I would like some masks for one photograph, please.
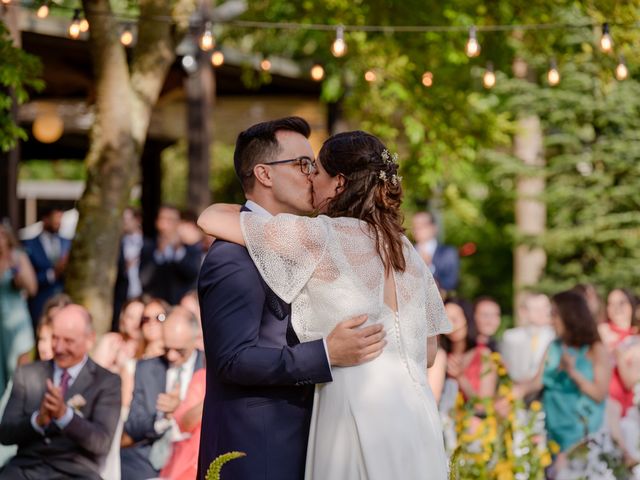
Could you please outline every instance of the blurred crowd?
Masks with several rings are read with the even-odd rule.
[[[71,242],[59,235],[61,212],[53,209],[42,215],[42,233],[19,244],[8,227],[0,226],[0,389],[4,413],[0,427],[0,464],[6,464],[0,478],[195,479],[205,385],[205,367],[196,283],[199,267],[210,244],[189,216],[170,206],[161,206],[156,221],[156,237],[144,238],[138,211],[125,210],[114,298],[113,330],[97,339],[89,313],[62,292]],[[447,449],[461,478],[537,478],[591,478],[583,472],[599,468],[598,478],[630,476],[640,460],[640,340],[638,299],[625,288],[613,289],[601,302],[596,285],[579,285],[550,297],[540,292],[526,292],[516,307],[518,326],[504,330],[501,304],[486,295],[470,301],[455,295],[460,280],[458,249],[439,242],[436,218],[429,212],[420,212],[411,219],[414,245],[439,284],[453,331],[442,337],[434,366],[428,370],[429,383],[440,407]],[[513,477],[499,477],[500,471],[510,471]],[[26,467],[33,477],[18,476]]]
[[[111,480],[152,478],[193,479],[196,474],[200,424],[205,387],[205,375],[199,306],[195,289],[200,265],[210,243],[197,227],[193,216],[183,214],[171,206],[161,206],[156,219],[156,237],[143,237],[139,214],[133,209],[125,209],[114,297],[113,330],[97,339],[90,314],[62,291],[72,241],[59,235],[62,212],[56,209],[44,212],[41,219],[42,231],[35,237],[19,243],[9,228],[0,225],[0,392],[4,414],[0,426],[0,465],[6,464],[0,478],[107,478]]]

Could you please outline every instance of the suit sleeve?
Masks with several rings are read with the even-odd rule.
[[[156,411],[150,412],[147,408],[148,403],[147,398],[147,389],[144,384],[148,379],[148,370],[146,361],[138,362],[135,374],[133,397],[128,417],[123,429],[135,442],[139,442],[143,440],[155,440],[161,436],[154,430],[154,423],[156,419]],[[155,405],[155,398],[152,403]]]
[[[96,401],[91,419],[84,418],[75,413],[70,423],[62,430],[63,434],[91,453],[98,455],[105,455],[109,452],[120,416],[121,400],[121,381],[117,375],[105,372],[106,377],[101,386],[102,390]]]
[[[260,279],[245,249],[237,245],[225,242],[216,242],[210,250],[202,267],[199,283],[199,294],[207,362],[207,368],[213,368],[222,381],[238,385],[267,386],[304,385],[331,381],[330,369],[322,340],[275,348],[258,346],[259,332],[265,300],[265,292]]]
[[[41,434],[34,430],[30,421],[33,411],[26,412],[27,384],[23,367],[18,367],[15,371],[12,390],[0,424],[0,442],[4,445],[25,445],[42,438]]]
[[[448,247],[444,250],[440,268],[436,272],[441,285],[446,290],[453,290],[458,286],[459,266],[459,256],[457,250],[453,247]]]

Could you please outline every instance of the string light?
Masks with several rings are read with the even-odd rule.
[[[126,26],[120,36],[120,43],[126,47],[132,45],[134,37],[132,32],[129,26]]]
[[[80,9],[75,9],[72,21],[68,28],[68,32],[69,36],[73,39],[78,39],[81,33],[80,26]]]
[[[607,22],[602,25],[602,35],[600,39],[600,47],[603,52],[607,53],[611,52],[613,45],[613,41],[609,31],[609,26]]]
[[[48,17],[50,10],[48,1],[42,3],[38,9],[36,13],[36,16],[41,19],[44,19]]]
[[[79,24],[80,30],[83,33],[87,32],[89,29],[89,23],[86,17],[82,17]]]
[[[615,73],[617,80],[622,81],[624,81],[628,76],[628,69],[625,63],[624,59],[625,58],[621,55],[619,59],[619,62],[617,66],[616,65]]]
[[[325,71],[322,65],[318,64],[314,64],[316,65],[313,65],[310,71],[311,78],[316,81],[322,81],[325,75]]]
[[[426,71],[422,76],[422,83],[425,87],[430,88],[433,84],[433,73],[429,71]]]
[[[331,47],[331,51],[334,56],[338,58],[343,57],[347,52],[347,47],[346,43],[344,39],[344,26],[339,26],[336,31],[336,37]]]
[[[476,57],[480,54],[481,49],[480,45],[477,40],[476,31],[476,27],[471,27],[469,30],[469,37],[467,41],[465,49],[467,56],[471,58]]]
[[[211,57],[211,62],[214,67],[218,67],[224,64],[224,59],[225,61],[224,55],[221,51],[217,50],[215,51],[214,51]]]
[[[190,54],[188,54],[183,57],[182,58],[181,62],[184,69],[188,74],[194,74],[197,69],[197,65],[196,60],[194,56]]]
[[[371,70],[367,70],[364,75],[365,80],[368,82],[375,82],[377,79],[377,75],[375,71]]]
[[[7,5],[9,5],[11,2],[11,0],[2,0],[2,4]]]
[[[260,63],[260,67],[263,71],[267,72],[271,70],[272,64],[270,60],[265,58]]]
[[[208,51],[212,50],[215,45],[215,39],[212,32],[212,23],[208,20],[205,25],[205,30],[200,38],[199,43],[200,48],[204,51]]]
[[[493,66],[491,62],[487,62],[487,66],[483,76],[483,84],[486,89],[490,89],[494,87],[496,83],[496,78],[495,74],[493,70]]]
[[[550,68],[548,72],[547,73],[547,79],[550,86],[557,86],[560,81],[560,74],[557,68],[557,66],[556,62],[553,58],[550,63]]]

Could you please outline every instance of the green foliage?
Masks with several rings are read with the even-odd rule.
[[[86,180],[86,170],[83,162],[76,160],[30,160],[20,162],[19,178],[23,180]]]
[[[44,87],[44,83],[38,78],[41,73],[41,64],[38,58],[28,54],[14,46],[7,27],[0,20],[0,57],[1,61],[0,68],[0,151],[7,151],[13,148],[19,139],[26,140],[26,132],[15,123],[12,116],[13,103],[14,99],[19,104],[26,102],[29,96],[29,90],[39,91]]]
[[[244,452],[233,451],[228,453],[218,456],[210,465],[205,478],[207,480],[220,480],[221,476],[220,476],[222,467],[227,463],[232,460],[246,456]]]

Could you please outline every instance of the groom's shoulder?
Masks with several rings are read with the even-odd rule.
[[[209,249],[206,256],[205,255],[204,263],[213,264],[222,264],[242,260],[252,261],[246,247],[234,243],[221,240],[215,240]]]

